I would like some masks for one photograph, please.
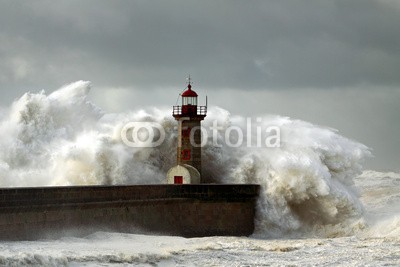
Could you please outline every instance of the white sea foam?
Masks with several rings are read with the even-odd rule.
[[[366,212],[365,212],[364,216],[369,225],[362,234],[362,236],[371,237],[400,237],[400,174],[391,172],[384,173],[373,171],[365,171],[363,174],[356,178],[356,184],[361,190],[361,200],[365,207]]]
[[[209,237],[188,239],[180,237],[166,236],[155,236],[99,232],[85,238],[63,238],[59,240],[44,240],[32,242],[0,242],[0,265],[11,266],[267,266],[398,266],[400,262],[399,250],[398,246],[399,238],[378,238],[362,239],[355,237],[345,237],[330,239],[292,239],[268,240],[240,237]]]

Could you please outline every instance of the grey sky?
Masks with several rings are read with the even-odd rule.
[[[152,105],[167,106],[175,104],[177,93],[185,86],[185,77],[190,73],[195,80],[194,88],[202,95],[207,94],[211,104],[221,106],[236,114],[249,115],[271,113],[284,115],[336,128],[344,135],[364,143],[374,149],[375,158],[368,163],[369,168],[399,170],[400,132],[400,1],[389,0],[215,1],[0,1],[0,105],[6,106],[26,91],[53,90],[64,84],[82,79],[93,81],[92,99],[105,110],[118,112]]]

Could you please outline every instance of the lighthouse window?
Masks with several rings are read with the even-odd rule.
[[[197,105],[197,97],[183,97],[183,105]]]
[[[182,130],[182,136],[185,137],[190,137],[190,132],[191,128],[189,127],[187,128]]]
[[[188,149],[184,149],[182,152],[182,160],[190,160],[190,150]]]

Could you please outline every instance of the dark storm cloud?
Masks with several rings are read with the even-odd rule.
[[[124,111],[135,107],[167,105],[176,100],[177,88],[183,89],[185,77],[190,73],[194,78],[196,88],[201,88],[203,95],[208,91],[210,102],[227,108],[234,113],[250,115],[257,113],[276,113],[302,119],[337,128],[350,137],[364,142],[375,149],[377,157],[373,167],[398,169],[400,126],[396,119],[400,111],[400,33],[400,0],[343,0],[197,1],[124,1],[118,0],[0,1],[0,106],[8,105],[26,91],[53,90],[64,84],[82,79],[92,81],[95,89],[91,95],[99,105],[113,111]]]
[[[398,33],[400,5],[395,1],[338,1],[327,0],[307,1],[62,1],[2,1],[0,14],[1,32],[1,57],[7,59],[1,62],[2,73],[1,84],[11,84],[17,81],[26,85],[45,82],[62,83],[82,77],[103,85],[122,86],[134,85],[145,87],[161,86],[167,83],[174,84],[188,73],[192,73],[206,85],[216,87],[221,86],[235,88],[261,88],[314,87],[323,88],[349,86],[363,83],[379,85],[398,85],[400,81],[400,37]]]

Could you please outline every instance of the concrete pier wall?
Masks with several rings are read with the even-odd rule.
[[[52,187],[30,188],[18,188],[0,189],[0,240],[32,240],[40,238],[56,238],[67,234],[78,236],[89,234],[98,231],[115,231],[133,233],[147,233],[177,235],[188,237],[220,235],[227,235],[246,236],[252,234],[254,227],[255,203],[259,189],[259,185],[226,185],[201,184],[197,185],[150,185],[116,186]]]

